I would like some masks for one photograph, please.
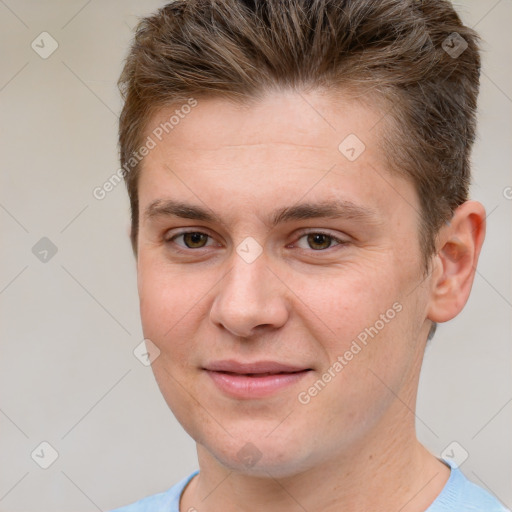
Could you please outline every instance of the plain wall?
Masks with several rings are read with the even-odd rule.
[[[100,201],[92,193],[117,171],[117,119],[121,104],[116,84],[138,16],[147,15],[165,3],[158,1],[113,0],[103,1],[12,1],[0,2],[0,65],[1,159],[0,218],[2,232],[0,279],[0,511],[46,512],[106,510],[168,488],[197,468],[195,445],[174,418],[160,394],[151,372],[134,357],[133,350],[143,339],[139,316],[135,266],[128,237],[129,206],[124,184],[120,184]],[[455,440],[470,454],[461,467],[466,475],[512,507],[512,477],[511,266],[511,178],[512,70],[510,65],[512,4],[509,0],[466,0],[456,5],[466,23],[475,27],[484,39],[478,138],[473,155],[474,182],[471,196],[484,204],[488,213],[488,231],[471,297],[460,317],[441,326],[427,350],[420,386],[417,416],[418,436],[437,455]],[[58,42],[58,50],[44,60],[30,46],[44,30]],[[32,458],[52,456],[41,442],[51,443],[59,457],[48,469],[41,469]],[[35,253],[50,249],[45,263],[32,252],[37,243]],[[51,257],[51,246],[41,238],[47,237],[58,251]]]

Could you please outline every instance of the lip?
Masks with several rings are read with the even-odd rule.
[[[245,363],[234,360],[219,360],[208,364],[203,368],[211,371],[237,373],[238,374],[243,374],[280,373],[291,373],[309,369],[311,369],[305,366],[291,365],[274,361],[258,361]]]
[[[298,382],[311,371],[311,368],[280,363],[275,361],[260,361],[245,363],[232,360],[224,360],[211,363],[203,368],[219,389],[230,396],[240,399],[262,398],[273,394]]]

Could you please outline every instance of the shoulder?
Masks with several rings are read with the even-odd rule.
[[[450,461],[443,461],[451,466],[451,473],[448,481],[440,494],[426,512],[447,512],[451,511],[462,512],[510,512],[497,499],[484,489],[467,479],[461,471]]]
[[[179,501],[182,493],[185,487],[190,481],[199,471],[196,471],[191,474],[164,492],[148,496],[136,502],[126,506],[109,511],[111,512],[179,512]]]

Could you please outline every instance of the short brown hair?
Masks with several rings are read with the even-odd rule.
[[[161,107],[187,102],[190,98],[217,97],[243,102],[255,100],[272,90],[360,90],[383,105],[383,115],[392,127],[383,138],[389,167],[410,177],[418,194],[421,207],[420,243],[428,271],[430,257],[435,251],[435,237],[440,227],[451,218],[456,207],[467,200],[470,180],[470,150],[475,137],[475,114],[479,84],[480,62],[477,33],[464,25],[450,2],[446,0],[176,0],[139,22],[134,40],[118,83],[125,103],[119,121],[120,158],[125,174],[132,212],[131,241],[136,255],[139,216],[138,205],[138,179],[141,164],[127,165],[141,144],[149,119]]]

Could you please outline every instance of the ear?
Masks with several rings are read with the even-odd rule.
[[[434,258],[431,286],[431,293],[427,317],[434,322],[445,322],[453,318],[462,310],[468,299],[474,279],[478,259],[485,235],[485,209],[481,203],[474,201],[467,201],[456,209],[450,223],[442,227],[438,234],[437,253]]]

